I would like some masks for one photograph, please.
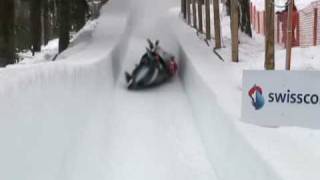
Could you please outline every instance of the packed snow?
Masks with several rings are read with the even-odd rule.
[[[30,63],[15,65],[0,70],[0,112],[1,116],[0,137],[0,179],[55,179],[59,180],[82,179],[138,180],[145,179],[179,179],[272,180],[318,180],[320,176],[318,170],[320,159],[320,131],[298,127],[281,127],[277,128],[263,127],[242,123],[240,119],[242,80],[242,71],[246,69],[263,69],[264,49],[264,41],[262,36],[256,35],[251,39],[242,34],[240,41],[240,63],[232,63],[230,59],[230,39],[228,18],[222,18],[224,48],[218,51],[225,60],[221,61],[203,41],[197,37],[194,30],[185,24],[179,16],[179,1],[165,0],[112,0],[103,7],[100,19],[89,23],[75,38],[69,49],[57,57],[55,62],[44,61],[56,53],[57,42],[53,40],[43,52],[28,60]],[[127,91],[124,78],[124,71],[130,71],[145,50],[146,38],[159,39],[162,46],[175,55],[179,62],[179,76],[160,87],[138,92]],[[297,70],[320,70],[319,57],[319,47],[293,49],[292,69]],[[285,50],[278,49],[276,53],[276,66],[278,70],[284,69]]]

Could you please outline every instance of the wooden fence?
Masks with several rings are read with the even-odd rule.
[[[293,22],[294,26],[293,33],[293,46],[300,46],[302,47],[315,46],[320,44],[320,31],[319,26],[320,16],[320,0],[319,0],[312,3],[308,6],[301,10],[293,14]],[[287,13],[277,13],[275,17],[275,42],[282,46],[285,46],[286,38],[286,25]],[[253,29],[256,33],[264,35],[265,33],[265,11],[258,11],[255,5],[251,3],[251,9],[250,7],[251,15],[251,21]]]

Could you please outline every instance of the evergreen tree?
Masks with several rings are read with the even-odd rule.
[[[50,13],[49,20],[50,27],[49,32],[49,39],[53,39],[58,37],[59,36],[59,32],[58,15],[58,0],[49,0],[48,3],[49,1],[48,7],[49,5],[49,15]]]
[[[250,0],[233,0],[238,2],[239,10],[240,13],[239,26],[242,32],[245,32],[248,36],[252,37],[252,32],[250,18]],[[227,11],[227,15],[230,15],[231,13],[230,0],[225,0],[225,4]]]
[[[245,33],[249,36],[252,37],[251,23],[250,20],[250,0],[239,0],[241,16],[240,23],[240,27],[241,31]]]
[[[43,7],[42,5],[43,11],[43,39],[44,45],[47,45],[50,38],[50,21],[49,17],[50,15],[49,8],[49,4],[48,0],[43,0]]]
[[[30,11],[31,27],[32,45],[32,53],[41,51],[42,26],[41,19],[41,1],[43,0],[31,0],[30,3]]]
[[[70,35],[69,33],[71,28],[70,13],[71,8],[71,4],[70,0],[58,0],[58,15],[59,33],[59,53],[60,53],[65,50],[68,46],[70,41]]]
[[[1,0],[0,3],[0,67],[3,67],[9,64],[13,64],[15,60],[14,36],[14,24],[15,11],[14,9],[15,5],[13,0]]]
[[[88,5],[86,1],[87,0],[73,0],[72,6],[73,12],[73,21],[75,28],[73,28],[77,31],[78,31],[85,25],[86,21],[86,17],[88,13],[89,9]]]
[[[183,16],[184,19],[186,19],[186,0],[181,0],[181,12]]]
[[[30,4],[31,4],[29,0],[15,0],[15,48],[17,52],[28,49],[29,51],[32,46],[31,35],[31,29],[30,8]]]

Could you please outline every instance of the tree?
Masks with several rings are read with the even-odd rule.
[[[30,8],[31,29],[32,43],[32,53],[41,51],[41,39],[42,35],[41,10],[41,1],[43,0],[31,0],[30,3],[31,3]]]
[[[191,0],[186,0],[186,10],[187,18],[187,22],[190,26],[191,22],[191,15],[190,4]]]
[[[238,4],[237,2],[232,0],[230,6],[231,4],[231,28],[232,46],[232,61],[234,62],[238,62],[239,60],[239,39],[238,35],[239,23],[239,11]]]
[[[186,0],[181,0],[181,12],[183,16],[183,17],[185,20],[187,16],[186,15]]]
[[[59,29],[58,16],[59,18],[58,11],[58,0],[49,0],[49,14],[50,14],[49,18],[50,24],[49,35],[50,35],[49,39],[51,39],[59,37]]]
[[[88,4],[87,4],[86,0],[74,0],[71,5],[72,5],[73,12],[72,15],[73,23],[75,27],[75,30],[78,31],[85,25],[86,21],[86,15],[88,14],[89,8]]]
[[[60,53],[66,49],[68,47],[70,39],[70,35],[69,33],[71,28],[70,13],[70,0],[58,0],[58,15],[59,33],[59,53]]]
[[[210,18],[210,0],[205,0],[205,8],[206,24],[206,39],[209,40],[211,39],[211,33]]]
[[[43,0],[42,9],[43,7],[43,14],[42,12],[43,16],[43,39],[44,45],[47,45],[49,41],[50,37],[50,20],[49,16],[50,18],[49,4],[48,0]]]
[[[221,48],[221,35],[220,18],[219,4],[219,0],[213,0],[214,14],[214,21],[215,37],[215,48]]]
[[[266,0],[265,3],[266,14],[265,19],[266,25],[265,48],[265,69],[269,70],[273,70],[275,65],[274,62],[275,55],[274,54],[275,49],[274,44],[274,8],[273,3],[274,5],[274,0]]]
[[[31,28],[30,15],[30,1],[28,0],[14,0],[15,4],[15,48],[17,52],[27,49],[30,50],[32,46]]]
[[[199,24],[198,29],[200,33],[203,33],[203,16],[202,12],[203,13],[202,9],[204,2],[204,0],[198,0],[198,12]]]
[[[196,0],[192,0],[192,7],[193,21],[193,26],[196,30],[197,28],[197,19],[196,4]]]
[[[242,32],[246,33],[249,37],[252,37],[252,32],[250,18],[250,0],[232,0],[232,2],[237,2],[238,9],[240,18],[239,25],[240,28]],[[231,8],[231,4],[230,0],[226,0],[225,3],[225,5],[227,10],[227,14],[230,15],[232,11]]]
[[[1,0],[0,3],[0,67],[3,67],[9,64],[13,64],[15,59],[14,34],[14,26],[15,12],[14,8],[15,6],[14,1],[10,0]]]
[[[288,5],[288,10],[287,27],[287,36],[286,49],[287,47],[286,54],[286,70],[290,70],[291,68],[291,59],[292,43],[292,14],[294,6],[294,0],[288,0],[287,7]]]
[[[245,33],[250,37],[252,37],[252,32],[250,18],[250,0],[239,0],[240,14],[241,12],[240,21],[240,27],[241,31]]]

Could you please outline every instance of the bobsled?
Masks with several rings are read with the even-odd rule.
[[[169,53],[165,51],[159,46],[159,42],[158,39],[155,43],[148,39],[147,41],[150,46],[146,48],[146,52],[142,56],[139,63],[136,66],[131,73],[125,72],[125,75],[128,89],[142,89],[159,85],[167,81],[173,77],[177,71],[177,64],[174,56]]]

